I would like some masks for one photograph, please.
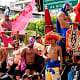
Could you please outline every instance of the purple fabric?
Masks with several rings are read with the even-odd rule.
[[[34,44],[35,40],[33,37],[30,37],[29,40],[29,44]]]
[[[19,67],[20,70],[23,71],[25,70],[26,66],[25,60],[22,59]]]

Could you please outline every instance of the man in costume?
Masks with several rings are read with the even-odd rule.
[[[50,41],[50,44],[47,49],[46,53],[47,53],[45,57],[45,55],[43,56],[46,60],[47,58],[46,69],[46,73],[45,71],[46,79],[44,80],[52,80],[59,79],[60,78],[59,69],[62,70],[62,62],[63,64],[62,55],[62,51],[60,46],[57,46],[56,42],[58,39],[59,38],[55,35],[48,35],[45,37],[47,38],[45,39]]]
[[[34,41],[33,42],[31,41],[27,46],[23,47],[22,51],[21,51],[21,65],[20,65],[20,68],[23,68],[24,67],[25,69],[23,71],[26,69],[26,70],[29,70],[31,75],[35,71],[35,72],[41,72],[41,69],[42,69],[41,65],[40,65],[43,62],[44,59],[41,59],[42,58],[39,54],[40,52],[38,49],[34,47]],[[22,63],[24,63],[23,65]],[[22,66],[24,66],[22,67]],[[41,61],[42,60],[42,61]],[[40,61],[40,62],[39,61]],[[40,63],[40,64],[39,63]],[[22,69],[21,70],[22,70]]]
[[[67,56],[66,47],[66,32],[69,28],[69,26],[68,22],[71,22],[70,17],[68,14],[68,12],[72,9],[69,3],[65,3],[67,4],[64,4],[63,8],[61,9],[57,16],[56,26],[57,32],[58,33],[64,38],[62,40],[58,42],[58,45],[62,47],[62,54],[64,62],[65,62],[65,57]]]

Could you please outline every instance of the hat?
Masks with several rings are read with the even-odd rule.
[[[65,3],[66,6],[70,6],[70,4],[69,3]]]
[[[58,37],[54,35],[48,35],[47,37],[46,35],[46,40],[53,40],[51,39],[55,40],[58,40]]]
[[[45,40],[53,40],[51,39],[56,40],[60,40],[62,37],[58,34],[54,32],[50,31],[52,32],[50,32],[45,36]]]

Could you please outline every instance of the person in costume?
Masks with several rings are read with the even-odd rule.
[[[47,56],[43,55],[43,56],[46,60],[47,59],[46,65],[46,69],[45,76],[46,74],[45,78],[47,78],[44,80],[52,80],[59,79],[60,78],[59,69],[62,70],[62,62],[63,64],[62,56],[62,52],[61,47],[56,44],[56,42],[58,39],[58,38],[55,34],[53,35],[47,35],[45,38],[45,39],[50,41],[50,45],[48,46],[47,51],[45,48],[46,53],[45,51],[46,55]],[[59,59],[60,57],[60,61]]]
[[[59,13],[58,12],[56,24],[57,33],[58,33],[64,38],[62,40],[58,41],[58,45],[61,46],[62,50],[62,54],[64,63],[65,63],[65,57],[67,56],[66,47],[66,32],[69,28],[70,24],[69,26],[69,22],[71,22],[70,15],[68,14],[69,10],[70,12],[72,8],[71,7],[69,3],[65,3],[63,7],[63,9],[62,7]]]
[[[38,55],[38,49],[34,48],[34,43],[31,41],[32,42],[22,48],[21,53],[21,63],[20,61],[21,64],[19,66],[20,70],[24,73],[26,69],[27,70],[31,73],[30,74],[33,74],[35,72],[41,72],[41,67],[39,66],[40,64],[38,64],[38,61],[40,60],[37,60],[41,58],[42,57],[38,57],[41,55]],[[39,63],[43,62],[41,61],[39,62]],[[28,74],[30,73],[26,73]]]
[[[8,7],[6,7],[4,13],[4,19],[2,23],[1,24],[1,25],[4,30],[5,31],[9,30],[10,32],[12,29],[12,23],[10,19],[9,20],[10,12],[10,8]]]
[[[65,38],[66,38],[66,32],[69,27],[68,23],[66,22],[70,22],[70,18],[68,14],[68,12],[71,8],[70,4],[66,3],[60,11],[57,16],[56,26],[57,32],[58,33]]]

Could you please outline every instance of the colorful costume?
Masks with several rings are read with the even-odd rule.
[[[52,61],[49,60],[46,64],[46,68],[45,73],[46,77],[45,75],[45,80],[51,80],[60,79],[60,74],[59,69],[60,65],[60,61],[57,60],[57,61],[52,60]]]
[[[60,61],[56,60],[48,60],[46,64],[45,76],[45,80],[56,80],[60,79],[59,66],[60,68]],[[55,33],[54,35],[54,32],[49,32],[51,33],[46,34],[45,38],[46,40],[50,40],[54,39],[56,42],[56,40],[60,40],[61,38],[62,37]],[[53,48],[51,52],[51,47],[50,45],[47,50],[48,54],[50,53],[50,52],[54,53],[54,49]]]
[[[56,29],[57,33],[58,33],[65,38],[66,38],[66,31],[69,29],[65,27],[60,25],[60,23],[58,19],[57,18],[56,25]],[[68,16],[68,14],[66,10],[66,6],[71,6],[67,3],[66,3],[61,10],[61,12],[62,12],[66,15],[64,16]],[[70,21],[70,19],[67,20]],[[63,18],[64,18],[64,17],[63,16]]]

